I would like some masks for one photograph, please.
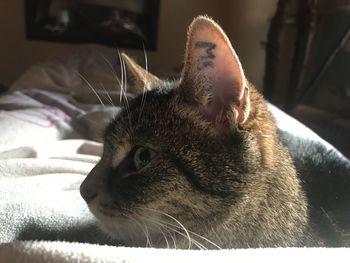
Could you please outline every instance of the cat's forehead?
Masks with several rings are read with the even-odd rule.
[[[173,117],[172,108],[172,103],[174,95],[172,91],[176,88],[177,83],[165,82],[149,91],[140,94],[133,99],[129,101],[125,105],[115,118],[111,121],[110,125],[106,128],[105,140],[114,141],[114,142],[124,140],[135,140],[135,137],[153,135],[159,125],[165,125],[170,122]]]

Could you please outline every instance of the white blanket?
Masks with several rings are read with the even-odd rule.
[[[340,262],[347,262],[350,254],[349,250],[343,248],[333,249],[311,248],[306,249],[300,248],[256,249],[218,250],[201,251],[187,250],[154,249],[150,248],[133,248],[91,245],[90,244],[59,242],[38,242],[17,242],[0,247],[0,262],[37,263],[45,262],[60,263],[68,263],[77,262],[81,263],[100,262],[115,262],[119,263],[134,262],[151,263],[162,262],[176,263],[181,262],[231,262],[251,262],[255,263],[268,262],[299,262],[315,262],[319,263]]]

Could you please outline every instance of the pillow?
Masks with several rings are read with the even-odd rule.
[[[84,103],[88,103],[99,104],[100,102],[95,93],[97,93],[103,98],[107,98],[108,95],[114,98],[114,102],[119,101],[120,83],[121,75],[119,55],[117,50],[97,45],[82,45],[69,51],[56,55],[53,59],[33,65],[22,74],[13,84],[10,89],[26,89],[31,88],[48,90],[68,94],[72,96],[78,101]],[[132,85],[128,85],[127,92],[133,92]]]

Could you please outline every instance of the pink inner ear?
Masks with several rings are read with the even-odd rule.
[[[234,88],[232,82],[224,82],[220,81],[220,83],[216,83],[218,86],[212,98],[206,106],[205,112],[207,117],[209,121],[217,123],[221,123],[226,122],[227,117],[227,113],[231,110],[234,115],[234,120],[237,124],[242,123],[246,120],[249,108],[249,92],[248,87],[240,88]]]
[[[197,74],[202,75],[210,81],[211,93],[212,100],[207,104],[207,111],[209,119],[218,121],[222,118],[225,118],[226,112],[233,109],[236,115],[237,121],[244,121],[243,113],[241,109],[245,99],[243,98],[245,91],[245,79],[241,65],[236,54],[232,48],[230,42],[224,34],[222,30],[214,25],[210,26],[201,27],[193,34],[192,57],[191,61],[197,61],[210,63],[203,67],[196,67]],[[199,43],[207,43],[207,47],[199,48],[195,46]],[[207,58],[207,60],[203,60],[203,58]]]
[[[228,111],[232,111],[235,115],[236,121],[240,123],[246,120],[244,106],[248,97],[248,92],[246,87],[244,74],[240,63],[237,56],[232,47],[227,37],[220,27],[213,21],[206,19],[198,19],[191,27],[189,34],[186,63],[183,76],[192,77],[195,82],[195,86],[203,85],[203,79],[208,87],[207,91],[210,98],[205,110],[207,116],[210,121],[221,122],[225,121]]]

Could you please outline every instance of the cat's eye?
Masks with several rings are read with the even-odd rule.
[[[147,148],[140,146],[138,146],[135,151],[133,158],[133,163],[136,170],[140,170],[148,165],[152,160],[155,154],[154,151],[151,150]]]

